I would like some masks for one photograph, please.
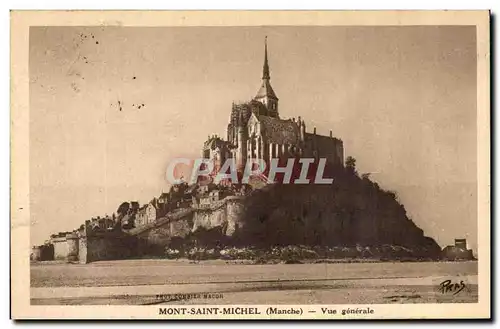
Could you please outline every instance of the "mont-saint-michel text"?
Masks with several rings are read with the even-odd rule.
[[[363,316],[375,314],[375,310],[371,307],[359,308],[343,308],[339,310],[329,307],[312,308],[290,307],[160,307],[158,310],[158,314],[168,316],[191,315],[257,315],[265,314],[269,316],[276,315],[289,315],[300,316],[306,314],[312,314],[317,313],[324,316],[334,316],[339,315],[346,316],[358,315]]]

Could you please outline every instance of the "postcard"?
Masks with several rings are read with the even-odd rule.
[[[12,319],[321,319],[490,319],[490,48],[489,11],[11,11],[11,275]]]

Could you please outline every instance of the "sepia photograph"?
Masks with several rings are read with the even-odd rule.
[[[490,317],[489,12],[270,12],[57,12],[12,12],[12,29],[24,35],[12,43],[12,78],[24,87],[12,88],[12,170],[11,265],[20,304],[28,307],[19,313],[41,318],[104,317],[126,318],[132,316],[167,319],[212,318],[302,318],[343,319]]]

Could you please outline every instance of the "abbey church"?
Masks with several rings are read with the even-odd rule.
[[[332,130],[328,136],[318,135],[315,127],[312,132],[308,132],[306,122],[301,117],[289,119],[280,118],[279,99],[272,87],[268,60],[267,41],[266,37],[262,83],[255,96],[251,101],[240,104],[233,104],[227,128],[227,136],[225,140],[215,135],[209,137],[204,144],[202,152],[203,158],[214,160],[214,167],[216,171],[229,157],[234,159],[239,172],[244,170],[247,159],[255,158],[262,159],[269,165],[270,158],[278,158],[302,157],[307,158],[326,158],[328,163],[335,165],[343,165],[343,141],[332,136]]]

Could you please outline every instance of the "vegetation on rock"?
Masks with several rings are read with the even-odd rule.
[[[254,191],[244,199],[243,226],[239,228],[230,236],[225,235],[222,227],[207,229],[202,227],[182,238],[174,238],[168,248],[178,251],[177,256],[183,255],[192,259],[209,259],[213,258],[234,259],[251,259],[264,262],[273,259],[292,262],[304,259],[370,258],[375,259],[439,259],[442,248],[431,238],[424,236],[423,232],[407,215],[405,208],[399,201],[395,192],[384,190],[366,174],[358,175],[355,158],[347,157],[345,167],[327,168],[324,176],[333,178],[333,184],[273,184]]]

